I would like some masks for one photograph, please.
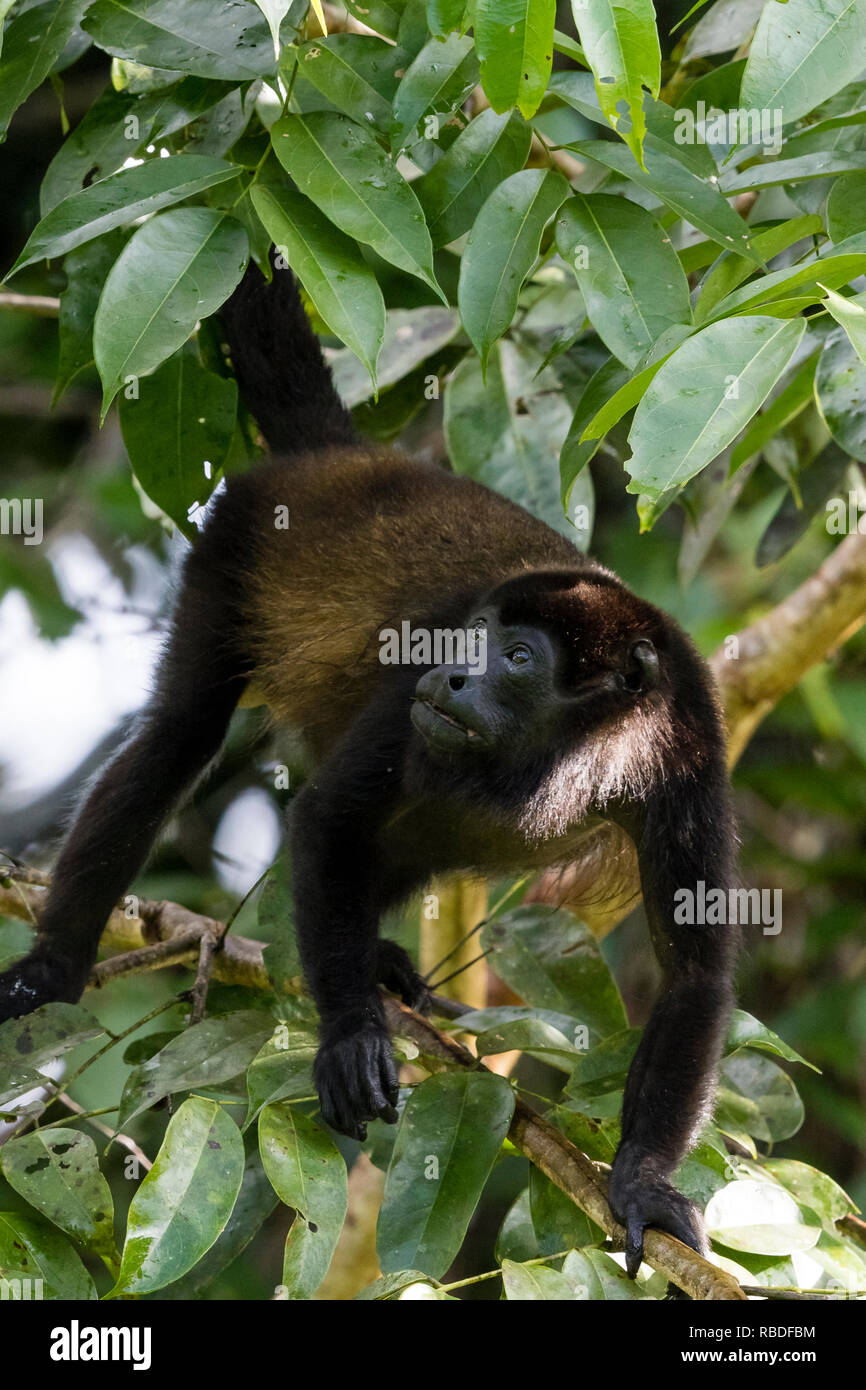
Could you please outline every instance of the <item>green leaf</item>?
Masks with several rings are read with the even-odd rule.
[[[721,183],[725,197],[735,196],[743,192],[790,184],[796,185],[851,171],[866,170],[866,152],[842,150],[837,154],[823,150],[784,160],[771,158],[764,162],[757,163],[740,172],[726,176]]]
[[[714,264],[702,281],[695,307],[695,323],[703,325],[717,305],[754,274],[755,267],[748,259],[731,252],[725,252]],[[822,230],[822,221],[818,216],[804,215],[757,233],[753,237],[752,246],[764,259],[769,260],[807,236],[813,236]]]
[[[62,52],[88,7],[89,0],[49,0],[48,4],[34,5],[15,16],[5,29],[0,67],[0,140],[4,139],[11,119],[17,109],[53,70]]]
[[[111,270],[101,296],[94,323],[94,356],[104,387],[103,416],[123,383],[130,377],[140,377],[155,369],[188,338],[198,321],[219,309],[240,280],[248,258],[247,234],[241,224],[227,214],[204,208],[190,208],[167,212],[148,221],[135,232]]]
[[[783,111],[783,122],[787,124],[805,115],[842,87],[860,76],[866,47],[866,8],[860,0],[786,0],[785,4],[771,3],[764,6],[750,49],[741,87],[740,102],[741,107]]]
[[[580,1052],[566,1035],[557,1028],[538,1018],[527,1017],[485,1029],[478,1034],[476,1041],[477,1056],[482,1057],[514,1050],[519,1050],[548,1062],[560,1070],[570,1072]]]
[[[245,1071],[273,1031],[273,1021],[269,1015],[250,1010],[206,1019],[190,1027],[147,1061],[134,1069],[127,1078],[119,1108],[118,1126],[122,1128],[135,1116],[169,1094],[198,1087],[218,1085]]]
[[[811,1249],[817,1243],[821,1228],[817,1225],[810,1225],[798,1204],[783,1188],[771,1182],[749,1179],[740,1179],[728,1184],[711,1198],[704,1215],[709,1237],[730,1249],[774,1256],[786,1255]]]
[[[274,1033],[250,1064],[246,1074],[249,1105],[244,1127],[248,1126],[264,1106],[283,1099],[294,1100],[313,1095],[315,1091],[312,1069],[318,1047],[318,1039],[314,1028],[301,1029],[279,1024]]]
[[[460,1016],[460,1029],[478,1034],[485,1033],[489,1030],[497,1030],[514,1023],[524,1023],[539,1021],[567,1036],[574,1032],[574,1020],[570,1015],[551,1010],[520,1005],[501,1005],[474,1010]]]
[[[814,382],[815,396],[821,415],[837,444],[847,453],[861,462],[866,462],[866,368],[844,328],[837,328],[829,334],[819,355]]]
[[[405,53],[381,39],[355,34],[335,34],[326,38],[314,39],[298,47],[297,54],[300,75],[311,82],[336,108],[364,127],[370,126],[387,134],[391,123],[392,101],[399,82],[394,71],[405,64]]]
[[[84,1133],[67,1128],[45,1128],[12,1140],[1,1150],[3,1174],[13,1188],[56,1226],[98,1255],[113,1258],[116,1254],[113,1224],[113,1205],[110,1189],[99,1168],[97,1151],[93,1140]]]
[[[685,326],[675,325],[656,343],[646,365],[642,366],[609,396],[585,426],[579,442],[598,441],[630,410],[641,400],[649,385],[664,363],[682,343],[690,337],[690,330]]]
[[[742,1130],[761,1142],[770,1143],[792,1137],[803,1123],[803,1104],[791,1079],[775,1062],[747,1048],[723,1061],[717,1097],[715,1119],[719,1128],[726,1132]]]
[[[569,1247],[578,1248],[604,1239],[604,1232],[558,1187],[535,1166],[530,1165],[529,1183],[531,1219],[539,1254],[552,1255]]]
[[[843,327],[860,361],[866,365],[866,295],[861,295],[851,298],[847,298],[836,293],[829,287],[819,283],[819,289],[826,289],[827,296],[826,307],[835,320]]]
[[[431,33],[438,37],[443,37],[453,30],[462,29],[467,8],[467,0],[427,0],[426,9],[428,27]]]
[[[222,0],[217,8],[210,0],[98,0],[88,11],[82,26],[106,52],[141,65],[189,73],[203,77],[238,81],[251,80],[276,69],[272,37],[262,14],[242,0]]]
[[[515,379],[520,373],[517,352],[513,344],[506,340],[494,346],[484,380],[479,359],[470,355],[459,364],[446,385],[444,400],[444,423],[447,448],[455,472],[469,476],[518,503],[547,524],[576,540],[577,532],[562,510],[558,477],[557,456],[569,427],[570,409],[562,395],[554,392],[543,397],[543,431],[538,426],[536,414],[518,414],[516,403],[521,394]]]
[[[523,168],[531,143],[532,130],[516,112],[498,114],[489,109],[476,116],[429,172],[414,182],[413,188],[426,215],[433,245],[439,247],[455,240],[470,228],[485,201],[506,178]]]
[[[529,1189],[527,1185],[514,1201],[508,1210],[500,1228],[495,1247],[495,1258],[500,1263],[507,1259],[517,1262],[529,1261],[539,1256],[538,1244],[531,1218]]]
[[[860,233],[866,225],[866,171],[858,171],[841,175],[833,183],[828,196],[826,208],[827,229],[833,242],[838,243],[853,235]]]
[[[78,1301],[95,1300],[97,1295],[93,1282],[76,1252],[54,1227],[43,1221],[18,1213],[0,1212],[0,1281],[27,1280],[31,1298]],[[33,1283],[42,1280],[41,1291]]]
[[[243,1143],[235,1123],[217,1102],[194,1096],[186,1100],[171,1120],[154,1164],[137,1189],[129,1210],[127,1231],[117,1283],[108,1296],[139,1294],[163,1288],[186,1274],[213,1245],[229,1221],[243,1178],[245,1161]]]
[[[585,55],[593,73],[599,102],[609,122],[626,143],[637,161],[643,165],[642,149],[645,127],[643,105],[645,89],[654,97],[659,95],[661,55],[652,0],[594,0],[589,4],[573,0],[572,8],[574,20]]]
[[[291,869],[287,854],[280,854],[267,873],[258,902],[256,915],[257,933],[266,942],[265,965],[270,983],[278,995],[297,994],[302,972],[295,925],[295,916]]]
[[[310,1300],[326,1275],[345,1219],[348,1205],[348,1177],[345,1162],[330,1137],[308,1117],[286,1104],[266,1105],[259,1118],[259,1144],[264,1168],[281,1201],[297,1213],[286,1240],[283,1273],[283,1283],[291,1299]]]
[[[628,439],[634,453],[625,465],[632,480],[627,491],[641,493],[646,500],[642,508],[642,526],[650,521],[664,495],[674,493],[716,457],[730,443],[756,413],[791,358],[805,329],[804,321],[781,322],[766,316],[719,321],[695,334],[665,362],[649,386],[636,411]]]
[[[485,202],[474,223],[461,264],[458,301],[464,326],[479,354],[485,371],[491,346],[509,327],[516,311],[518,296],[524,280],[537,258],[544,227],[568,194],[568,184],[558,171],[531,169],[516,173],[500,184]]]
[[[820,1216],[831,1232],[835,1234],[835,1222],[854,1211],[854,1203],[845,1191],[828,1175],[805,1163],[791,1159],[779,1159],[769,1158],[762,1164],[794,1197],[797,1201]]]
[[[277,1198],[265,1174],[257,1147],[246,1154],[243,1178],[238,1196],[227,1223],[214,1245],[210,1249],[183,1278],[173,1283],[168,1298],[185,1301],[197,1299],[204,1288],[225,1271],[250,1243],[277,1206]]]
[[[251,194],[254,207],[274,244],[285,249],[284,255],[312,300],[320,316],[332,332],[354,352],[367,369],[374,391],[376,387],[376,363],[385,333],[385,306],[375,275],[362,260],[355,242],[335,227],[311,201],[293,189],[254,187]]]
[[[538,1264],[520,1264],[505,1258],[502,1263],[503,1287],[507,1301],[571,1301],[574,1296],[570,1283],[562,1274],[550,1267]]]
[[[602,1115],[613,1109],[614,1114],[618,1113],[618,1094],[624,1086],[627,1073],[640,1041],[641,1033],[639,1029],[623,1028],[604,1039],[578,1058],[565,1089],[575,1107],[593,1115]],[[617,1107],[598,1107],[599,1100],[613,1095],[617,1095]]]
[[[0,1109],[15,1097],[46,1083],[41,1070],[56,1059],[83,1043],[101,1035],[105,1029],[81,1006],[62,1003],[50,1003],[40,1007],[24,1018],[9,1020],[0,1025]]]
[[[730,1055],[744,1048],[755,1048],[782,1057],[787,1060],[800,1063],[820,1074],[820,1070],[783,1041],[779,1036],[751,1015],[736,1008],[732,1014],[725,1046],[725,1054]]]
[[[759,266],[762,259],[752,245],[750,231],[741,217],[728,203],[719,186],[699,176],[659,140],[652,148],[648,139],[644,146],[645,169],[638,165],[628,150],[612,141],[582,141],[569,143],[568,149],[602,164],[647,190],[686,221],[727,250],[736,250]]]
[[[277,156],[301,190],[345,233],[369,246],[390,263],[419,277],[444,299],[433,272],[432,245],[420,205],[410,187],[378,145],[373,136],[337,112],[313,112],[306,115],[290,115],[276,122],[271,129],[271,140]]]
[[[389,38],[396,39],[406,7],[406,0],[346,0],[347,8],[357,19],[377,33]]]
[[[525,118],[533,116],[544,96],[552,68],[553,34],[556,15],[555,0],[475,0],[473,15],[475,42],[481,67],[481,84],[493,110],[500,113],[516,105]]]
[[[598,943],[586,926],[564,910],[534,905],[517,908],[487,923],[482,932],[483,945],[493,949],[492,969],[528,1004],[567,1014],[578,1024],[586,1025],[595,1039],[626,1027],[625,1011],[619,992],[599,949]]]
[[[414,1267],[436,1278],[445,1273],[460,1248],[470,1220],[506,1136],[514,1109],[514,1095],[507,1081],[490,1073],[466,1071],[430,1077],[413,1090],[403,1113],[387,1175],[377,1234],[377,1246],[383,1274]]]
[[[424,46],[412,62],[401,81],[393,101],[393,117],[390,130],[392,149],[396,152],[413,147],[428,140],[437,141],[441,128],[463,103],[478,81],[478,64],[472,39],[452,33],[442,39],[434,37]]]
[[[610,357],[593,375],[587,383],[581,396],[560,453],[560,469],[562,505],[567,509],[574,485],[597,451],[602,437],[584,440],[583,433],[610,399],[631,380],[629,372],[615,357]]]
[[[752,422],[731,454],[730,470],[732,474],[751,457],[762,450],[767,443],[778,435],[784,427],[799,415],[812,399],[814,378],[817,365],[817,355],[815,352],[804,362],[785,387]]]
[[[604,194],[576,195],[565,201],[556,218],[557,251],[573,268],[590,320],[604,343],[627,367],[634,368],[668,326],[691,323],[688,282],[669,238],[651,213],[624,198]]]
[[[796,477],[796,486],[790,486],[756,546],[755,563],[759,568],[776,562],[785,555],[807,530],[815,518],[820,515],[825,527],[828,521],[827,504],[830,500],[837,501],[850,465],[849,451],[840,447],[832,438]],[[819,419],[818,432],[823,428]]]
[[[43,258],[54,258],[117,227],[189,197],[236,175],[239,169],[220,160],[193,154],[179,154],[166,158],[154,158],[133,168],[119,171],[64,199],[35,228],[10,274]]]
[[[124,243],[124,233],[119,230],[68,253],[63,264],[67,283],[61,294],[58,330],[58,365],[52,404],[56,403],[78,374],[93,363],[93,321],[106,278]]]
[[[213,490],[233,437],[237,415],[237,382],[205,370],[192,346],[185,346],[140,383],[138,396],[124,396],[120,403],[119,416],[123,438],[133,471],[148,497],[189,536],[197,530],[190,517],[193,510],[204,505]]]
[[[562,1274],[572,1289],[572,1298],[593,1301],[631,1301],[644,1299],[648,1296],[639,1282],[629,1279],[623,1268],[604,1251],[592,1249],[571,1251],[564,1261]]]
[[[456,336],[461,327],[458,311],[431,305],[413,309],[395,309],[387,312],[384,338],[378,360],[377,376],[379,388],[383,389],[408,376],[413,369],[438,352]],[[338,352],[330,356],[329,363],[337,390],[346,405],[353,407],[368,399],[373,393],[373,385],[369,374],[361,365],[355,352]]]
[[[58,151],[47,168],[40,187],[40,211],[43,218],[66,197],[118,171],[128,158],[138,155],[144,146],[164,138],[199,118],[235,90],[229,83],[215,82],[188,76],[168,89],[137,98],[108,87],[89,109]]]

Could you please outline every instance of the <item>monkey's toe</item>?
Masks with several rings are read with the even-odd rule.
[[[314,1063],[314,1078],[319,1098],[322,1117],[330,1127],[352,1138],[363,1140],[366,1136],[366,1123],[379,1118],[393,1124],[398,1118],[396,1107],[399,1091],[399,1084],[388,1035],[383,1023],[368,1018],[352,1031],[324,1038]]]
[[[432,994],[426,982],[416,969],[407,952],[395,942],[390,940],[379,940],[377,948],[377,980],[409,1007],[420,1013],[428,1014],[432,1005]]]
[[[644,1236],[647,1228],[654,1227],[674,1237],[702,1255],[708,1254],[709,1246],[699,1209],[662,1177],[648,1174],[644,1163],[642,1172],[623,1155],[623,1161],[615,1161],[611,1176],[608,1195],[613,1214],[626,1230],[625,1252],[627,1273],[632,1279],[636,1276],[643,1257]]]

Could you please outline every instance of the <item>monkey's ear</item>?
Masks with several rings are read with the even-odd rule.
[[[647,638],[641,638],[632,644],[629,650],[627,662],[622,677],[626,689],[634,693],[640,693],[654,689],[659,685],[661,677],[659,658],[654,644]]]

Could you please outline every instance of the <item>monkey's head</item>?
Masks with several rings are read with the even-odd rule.
[[[419,679],[412,708],[411,720],[434,756],[503,759],[512,765],[536,757],[540,752],[578,743],[582,734],[619,715],[665,683],[664,646],[670,622],[601,569],[538,571],[506,581],[484,597],[469,618],[466,631],[477,640],[466,661],[437,666]]]

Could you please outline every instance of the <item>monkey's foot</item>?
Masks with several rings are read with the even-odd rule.
[[[612,1170],[608,1192],[609,1203],[614,1216],[626,1229],[625,1253],[627,1274],[635,1278],[643,1256],[644,1235],[647,1228],[655,1227],[674,1237],[704,1256],[710,1251],[699,1208],[680,1193],[664,1178],[653,1172],[652,1159],[634,1160],[625,1149],[617,1154]]]
[[[87,979],[61,957],[50,954],[37,947],[32,952],[0,974],[0,1022],[26,1015],[45,1003],[54,1002],[76,1002],[80,997]]]
[[[389,1123],[396,1122],[398,1115],[395,1107],[399,1093],[398,1079],[380,1000],[378,996],[370,1005],[322,1026],[322,1041],[314,1063],[313,1073],[322,1115],[326,1123],[339,1132],[362,1141],[366,1138],[366,1121],[380,1118]]]
[[[409,1007],[422,1014],[429,1012],[432,1004],[431,992],[426,982],[415,968],[407,952],[394,941],[384,939],[377,942],[377,981],[398,997]]]

